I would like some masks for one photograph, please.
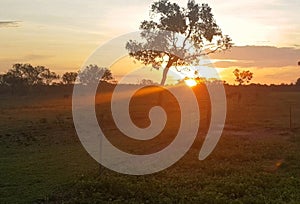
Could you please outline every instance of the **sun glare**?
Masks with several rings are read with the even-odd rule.
[[[192,79],[187,79],[185,80],[184,80],[186,85],[190,87],[193,87],[197,85],[197,84],[196,80]]]

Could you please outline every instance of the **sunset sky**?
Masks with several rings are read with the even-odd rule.
[[[1,0],[0,7],[0,73],[7,71],[15,63],[30,63],[34,65],[44,65],[60,74],[66,71],[77,71],[94,50],[103,43],[120,35],[130,32],[137,31],[141,21],[149,18],[149,10],[152,0],[72,0],[54,0],[50,1],[38,0]],[[195,2],[202,3],[208,3],[212,8],[217,22],[225,34],[229,34],[236,46],[229,52],[218,54],[210,57],[216,61],[215,65],[220,71],[222,78],[229,82],[233,83],[233,68],[243,68],[254,72],[254,83],[288,83],[295,82],[300,76],[300,66],[296,66],[300,58],[300,0],[267,0],[263,1],[253,0],[236,1],[232,0],[208,0]],[[182,5],[186,4],[186,0],[173,0]],[[122,72],[113,74],[120,76]]]

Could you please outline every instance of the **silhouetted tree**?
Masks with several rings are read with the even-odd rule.
[[[193,79],[198,83],[196,84],[202,84],[207,83],[207,79],[204,77],[197,77]]]
[[[300,86],[300,78],[298,78],[296,82],[296,86]]]
[[[14,76],[14,74],[10,72],[7,72],[7,73],[3,75],[3,85],[14,87],[26,86],[27,85],[27,81],[26,79]]]
[[[78,73],[76,72],[65,72],[67,73],[63,74],[62,79],[63,83],[66,84],[74,84],[78,75]]]
[[[150,79],[142,79],[140,82],[141,85],[157,85],[157,83]]]
[[[179,72],[180,70],[179,66],[198,64],[201,56],[210,54],[220,50],[226,50],[232,46],[231,40],[229,36],[223,35],[212,14],[211,9],[207,4],[196,4],[194,0],[189,0],[186,8],[182,7],[175,3],[171,3],[167,0],[160,0],[153,3],[151,7],[151,20],[142,22],[140,26],[141,31],[141,37],[147,41],[145,42],[138,42],[134,40],[127,42],[126,47],[130,56],[146,65],[152,65],[153,68],[158,69],[163,65],[165,65],[161,81],[161,85],[164,85],[166,81],[168,71],[173,65]],[[175,34],[181,34],[185,39],[181,42]]]
[[[108,81],[114,79],[110,70],[106,68],[100,68],[96,65],[89,65],[82,71],[80,71],[78,75],[81,83],[84,84],[88,84],[99,83],[99,81]]]
[[[249,71],[242,71],[242,73],[239,69],[235,69],[234,72],[233,72],[236,78],[235,81],[239,83],[239,85],[241,85],[245,83],[250,83],[250,81],[251,81],[253,77],[253,73]]]
[[[48,85],[52,84],[54,81],[60,78],[59,75],[58,75],[54,72],[50,71],[49,69],[44,67],[45,66],[37,66],[36,68],[39,74],[38,73],[38,77],[40,77],[42,82],[41,84]]]
[[[43,85],[50,85],[54,80],[59,79],[59,76],[53,72],[43,66],[40,66],[34,67],[30,64],[14,64],[12,68],[5,74],[3,76],[3,83],[9,86],[22,86]]]
[[[4,85],[4,75],[2,74],[0,74],[0,86]]]
[[[296,83],[296,86],[300,86],[300,79],[299,77]],[[300,66],[300,60],[298,63],[298,66]]]

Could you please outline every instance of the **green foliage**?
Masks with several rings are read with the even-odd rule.
[[[249,86],[235,87],[227,87],[226,92],[233,92],[240,91],[243,95],[243,99],[238,106],[233,99],[228,99],[228,112],[225,130],[216,148],[210,156],[204,161],[199,161],[197,157],[205,134],[200,131],[195,143],[187,154],[173,166],[161,172],[155,174],[142,176],[133,176],[118,174],[102,167],[87,154],[76,135],[72,119],[72,99],[63,97],[64,94],[72,95],[72,87],[68,86],[58,87],[41,87],[49,92],[44,91],[25,97],[6,95],[1,95],[0,106],[0,139],[1,162],[0,169],[0,203],[178,203],[296,203],[300,203],[300,165],[299,161],[300,153],[300,133],[299,128],[300,120],[298,116],[300,95],[297,91],[283,91],[269,87],[253,87]],[[119,138],[123,134],[118,132],[108,118],[101,118],[100,125],[109,133],[108,138],[117,148],[121,142],[125,146],[123,150],[129,153],[137,147],[126,139]],[[131,112],[133,116],[146,110],[149,104],[156,104],[155,98],[140,98],[141,102],[131,108]],[[148,140],[137,150],[142,154],[144,149],[158,147],[157,151],[166,147],[165,136],[150,145]],[[288,128],[288,106],[292,101],[293,105],[295,129],[291,132]],[[108,108],[100,103],[107,94],[98,94],[97,108],[104,113],[110,114]],[[171,131],[177,132],[173,126],[164,135],[173,135]],[[205,118],[205,107],[199,106],[202,112],[202,118]],[[138,121],[144,121],[147,125],[147,117],[138,117]],[[171,113],[169,120],[175,118]]]
[[[130,40],[126,45],[126,49],[128,50],[130,56],[146,65],[152,65],[153,68],[159,69],[165,63],[167,64],[164,69],[164,73],[162,79],[161,84],[164,85],[168,71],[172,66],[176,66],[198,64],[200,57],[206,55],[222,50],[226,50],[232,46],[231,40],[229,36],[223,35],[212,14],[211,9],[207,4],[196,4],[194,0],[189,0],[187,6],[188,7],[181,7],[176,3],[172,3],[167,0],[160,0],[153,3],[151,7],[151,20],[142,22],[140,26],[141,32],[141,36],[146,42],[138,42],[134,40]],[[181,43],[176,34],[182,35],[184,39]]]

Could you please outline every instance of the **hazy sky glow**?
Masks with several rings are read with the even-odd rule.
[[[0,7],[0,73],[5,71],[15,63],[31,63],[35,65],[45,65],[59,73],[78,70],[89,55],[102,43],[122,34],[129,32],[137,31],[140,22],[148,17],[151,0],[90,0],[84,1],[54,0],[50,1],[38,0],[1,0]],[[300,75],[300,69],[297,65],[297,57],[300,62],[300,26],[299,22],[300,16],[300,0],[267,0],[263,1],[253,0],[245,0],[241,1],[231,0],[226,1],[220,0],[210,0],[206,1],[195,1],[199,3],[208,3],[212,8],[216,19],[225,34],[229,34],[240,51],[234,50],[229,54],[212,56],[213,58],[222,60],[214,65],[222,69],[224,80],[232,81],[232,70],[236,67],[251,69],[255,74],[254,82],[267,83],[294,82]],[[186,4],[186,0],[175,0],[181,5]],[[239,46],[251,45],[251,47],[241,47]],[[273,46],[271,47],[255,47],[257,46]],[[281,47],[289,47],[284,49]]]

